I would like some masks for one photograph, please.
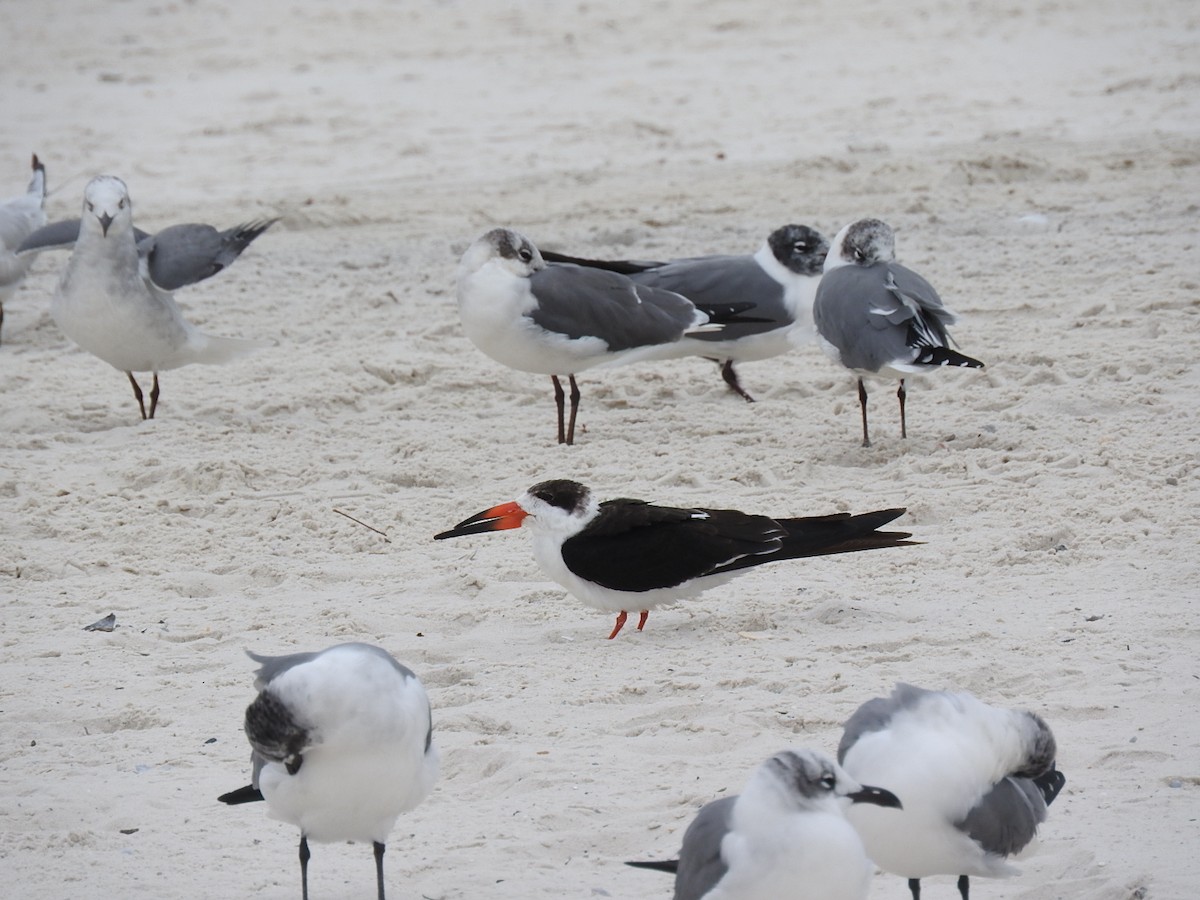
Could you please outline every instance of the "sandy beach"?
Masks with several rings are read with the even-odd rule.
[[[237,363],[165,371],[157,419],[142,423],[124,375],[75,346],[50,319],[49,301],[68,255],[46,252],[5,308],[0,363],[0,868],[10,898],[298,898],[297,833],[256,806],[224,807],[215,797],[249,780],[242,713],[254,695],[247,649],[278,654],[356,640],[380,644],[422,676],[432,701],[443,775],[427,802],[401,818],[387,847],[389,898],[669,898],[671,878],[621,864],[672,855],[701,804],[740,789],[756,764],[787,745],[835,751],[843,720],[896,682],[972,691],[990,704],[1038,710],[1054,728],[1067,783],[1019,877],[972,882],[979,900],[1188,900],[1200,885],[1200,367],[1200,6],[1179,0],[983,4],[830,2],[485,3],[481,2],[64,2],[0,4],[0,197],[23,191],[33,151],[48,167],[50,220],[78,217],[84,184],[102,172],[127,181],[138,227],[281,217],[228,271],[176,295],[189,318],[210,333],[276,342]],[[556,446],[550,380],[496,365],[464,338],[454,298],[455,266],[469,243],[493,225],[514,226],[542,246],[583,255],[649,258],[752,252],[782,223],[806,223],[828,234],[865,215],[896,227],[898,260],[924,274],[961,318],[953,335],[986,369],[940,372],[909,384],[908,439],[901,442],[893,386],[872,386],[872,448],[861,448],[854,380],[813,346],[739,368],[754,405],[729,394],[710,361],[689,359],[586,372],[576,446]],[[549,477],[576,478],[601,494],[787,516],[901,507],[919,546],[764,566],[607,641],[612,622],[544,579],[520,531],[433,543],[432,534]],[[313,899],[374,896],[370,847],[314,845],[309,877]],[[903,879],[877,874],[871,900],[908,900]],[[957,898],[952,877],[927,879],[927,900]],[[82,630],[114,612],[112,633]]]

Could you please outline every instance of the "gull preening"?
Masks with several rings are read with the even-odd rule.
[[[898,391],[902,438],[907,438],[905,376],[945,367],[983,368],[983,363],[953,350],[947,329],[957,318],[945,305],[935,290],[922,276],[895,262],[895,237],[892,228],[878,219],[863,219],[845,226],[835,237],[827,257],[813,307],[813,319],[821,346],[833,360],[856,373],[862,420],[862,447],[870,446],[864,376],[875,375],[901,379]]]
[[[308,898],[309,839],[323,843],[349,841],[373,843],[378,900],[385,900],[383,860],[387,838],[400,814],[416,807],[429,795],[437,776],[439,760],[433,737],[430,702],[418,677],[378,646],[348,642],[317,652],[272,657],[248,654],[261,665],[254,682],[260,693],[246,710],[244,728],[252,748],[252,784],[217,798],[228,805],[265,799],[271,816],[300,828],[299,852],[303,899]]]
[[[736,319],[726,322],[720,331],[687,335],[680,340],[681,348],[719,362],[722,378],[730,389],[750,403],[755,400],[741,385],[733,363],[766,359],[779,355],[813,340],[812,307],[829,247],[826,237],[807,225],[789,224],[774,230],[754,255],[712,255],[661,262],[591,260],[542,251],[546,259],[602,268],[623,273],[637,283],[679,293],[703,309],[724,304],[736,308]]]
[[[31,164],[33,173],[25,193],[0,203],[0,328],[2,328],[4,315],[3,305],[14,293],[25,277],[33,261],[33,256],[18,256],[16,252],[29,235],[46,223],[47,219],[44,209],[46,193],[46,178],[44,166],[34,153]]]
[[[845,817],[845,810],[854,804],[898,809],[900,801],[888,790],[858,783],[827,755],[811,750],[788,750],[773,755],[755,771],[741,794],[706,803],[686,830],[678,859],[662,862],[632,862],[628,865],[675,873],[674,900],[866,900],[873,870],[859,835]]]
[[[210,277],[234,262],[244,249],[277,220],[256,221],[220,232],[208,225],[175,225],[151,236],[133,227],[131,201],[124,181],[113,176],[98,176],[85,188],[82,219],[51,224],[31,235],[20,247],[22,253],[67,247],[74,248],[51,302],[51,313],[58,326],[76,345],[127,374],[143,419],[154,419],[159,397],[159,372],[194,363],[223,363],[271,345],[267,342],[218,337],[206,334],[187,321],[173,299],[172,291]],[[134,372],[153,372],[149,412]]]
[[[575,374],[593,367],[689,355],[680,345],[681,337],[709,326],[709,316],[680,294],[639,284],[622,274],[592,267],[546,262],[531,240],[508,228],[495,228],[477,239],[465,252],[458,268],[457,293],[460,316],[466,336],[487,356],[514,369],[551,376],[557,409],[557,439],[559,444],[573,444],[580,397]],[[570,421],[564,422],[565,393],[559,378],[567,376],[570,388]]]
[[[1065,784],[1065,776],[1056,768],[1056,743],[1050,728],[1036,713],[991,707],[968,693],[927,690],[899,683],[890,696],[868,700],[846,722],[837,757],[850,776],[886,787],[902,800],[903,810],[852,809],[848,815],[862,837],[870,858],[883,870],[907,878],[913,900],[920,900],[920,879],[931,875],[957,875],[961,900],[969,900],[969,876],[1006,877],[1019,871],[1006,860],[1032,845],[1039,825],[1047,818],[1047,808]]]
[[[640,500],[622,498],[600,502],[589,488],[573,480],[557,479],[533,485],[516,500],[489,508],[435,536],[437,540],[525,526],[532,532],[534,556],[544,573],[589,607],[618,614],[609,639],[615,638],[626,622],[629,611],[641,611],[637,629],[641,632],[652,609],[691,597],[722,584],[748,568],[775,561],[908,545],[909,533],[876,531],[905,512],[901,507],[857,515],[847,513],[801,518],[773,518],[724,509],[662,507]]]

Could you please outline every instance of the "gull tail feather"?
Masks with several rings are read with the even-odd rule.
[[[197,334],[193,340],[195,361],[212,364],[225,363],[276,345],[274,341],[242,339],[221,337],[203,334]]]

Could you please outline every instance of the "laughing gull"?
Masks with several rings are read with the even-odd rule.
[[[599,502],[588,487],[572,480],[551,480],[536,484],[514,501],[490,508],[435,536],[436,540],[527,526],[532,530],[534,555],[543,572],[586,605],[601,610],[618,613],[610,640],[622,630],[630,610],[640,610],[639,631],[643,629],[651,609],[695,596],[723,583],[748,568],[774,561],[908,545],[909,533],[875,531],[905,513],[904,509],[889,509],[853,516],[847,513],[815,517],[775,519],[734,510],[666,507],[626,498]]]
[[[773,231],[754,255],[717,255],[673,260],[669,262],[601,261],[577,258],[543,251],[545,259],[603,268],[627,274],[635,282],[681,294],[700,307],[726,303],[747,304],[738,321],[728,322],[720,332],[694,334],[681,340],[681,347],[719,362],[725,383],[748,402],[755,400],[740,384],[733,363],[771,358],[813,340],[812,305],[829,247],[828,241],[817,231],[805,225],[789,224]]]
[[[536,246],[513,229],[496,228],[476,240],[465,252],[458,269],[457,292],[460,316],[465,333],[479,349],[494,360],[517,370],[550,375],[554,386],[558,420],[557,443],[572,444],[580,396],[575,374],[595,366],[688,355],[678,344],[682,336],[708,326],[709,316],[679,294],[637,284],[619,273],[567,264],[547,264]],[[564,392],[559,376],[569,377],[571,405],[569,423],[564,429]]]
[[[252,748],[253,783],[217,798],[230,805],[266,799],[270,816],[300,828],[299,852],[303,899],[307,900],[308,842],[369,841],[373,844],[379,900],[385,899],[383,868],[384,845],[399,815],[416,807],[428,796],[437,777],[439,757],[433,741],[430,704],[420,679],[383,649],[363,643],[343,643],[318,652],[271,657],[248,653],[260,665],[254,686],[261,692],[246,710],[244,728]]]
[[[1035,713],[991,707],[965,692],[931,691],[900,683],[889,697],[874,698],[863,705],[846,722],[837,757],[850,776],[884,785],[901,799],[904,811],[852,810],[849,814],[874,862],[886,871],[908,878],[913,900],[920,900],[920,878],[937,874],[957,875],[961,900],[968,900],[969,876],[1006,877],[1020,871],[1005,860],[1033,843],[1038,826],[1067,779],[1055,766],[1056,742],[1047,724]]]
[[[130,198],[125,183],[114,176],[98,176],[85,188],[82,219],[51,224],[32,234],[20,247],[20,253],[74,247],[51,304],[52,316],[64,333],[82,348],[127,374],[144,420],[154,418],[159,395],[158,372],[193,363],[223,363],[271,344],[207,335],[185,320],[170,292],[213,276],[236,260],[244,249],[277,220],[255,221],[220,233],[208,225],[176,225],[150,236],[134,228]],[[145,407],[142,391],[133,372],[153,372],[149,414]]]
[[[825,273],[818,287],[812,313],[820,345],[834,361],[857,373],[864,447],[870,446],[867,422],[867,394],[863,379],[866,374],[899,378],[901,437],[906,439],[905,398],[905,376],[947,366],[982,368],[983,363],[951,349],[947,327],[956,321],[956,316],[944,306],[936,291],[923,277],[895,262],[894,230],[878,219],[862,219],[844,227],[836,236],[825,263]]]
[[[47,219],[44,210],[46,191],[46,179],[44,167],[35,153],[32,157],[33,174],[25,193],[0,203],[0,329],[3,324],[3,305],[13,294],[25,276],[33,261],[32,257],[16,255],[16,250],[29,235],[46,223]]]
[[[858,834],[843,814],[854,803],[896,808],[901,802],[888,790],[859,784],[825,754],[809,750],[787,750],[772,756],[753,773],[742,794],[706,803],[686,830],[678,859],[664,862],[632,862],[628,865],[676,873],[674,900],[866,900],[873,870]]]

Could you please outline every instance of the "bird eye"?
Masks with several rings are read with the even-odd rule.
[[[799,252],[805,252],[809,249],[809,245],[806,241],[798,241],[793,245],[793,249]]]
[[[855,249],[854,254],[855,260],[861,262],[865,260],[865,256],[864,252],[860,249]]]
[[[552,499],[552,494],[548,491],[542,490],[534,493],[534,497],[545,502],[550,503]]]
[[[522,247],[518,252],[519,257],[522,261],[529,262],[532,260],[533,256],[532,252],[528,248]]]
[[[826,775],[821,779],[820,784],[826,789],[832,791],[836,786],[836,778],[832,775]]]

